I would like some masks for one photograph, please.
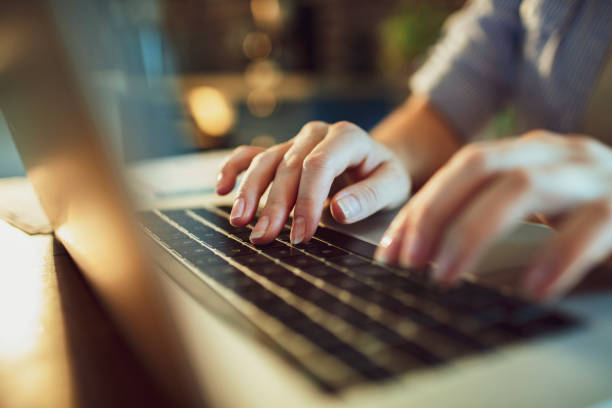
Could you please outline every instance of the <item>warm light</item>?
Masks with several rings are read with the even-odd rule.
[[[258,32],[251,32],[246,35],[243,42],[243,50],[246,56],[251,59],[259,59],[268,57],[270,53],[272,48],[271,41],[268,35],[264,33]]]
[[[268,60],[252,62],[247,68],[245,72],[245,80],[248,86],[252,88],[273,88],[279,85],[283,78],[283,75],[278,66],[275,62]]]
[[[198,87],[190,91],[188,95],[188,105],[196,123],[202,132],[211,136],[222,136],[228,133],[235,123],[235,113],[233,108],[224,95],[214,87]]]
[[[263,117],[270,115],[274,110],[276,106],[277,102],[275,94],[271,91],[264,89],[255,89],[248,94],[247,101],[247,105],[250,111],[254,116]]]
[[[32,254],[32,245],[23,245],[22,251],[18,241],[10,243],[14,249],[3,254],[3,267],[0,271],[0,360],[4,361],[17,360],[33,350],[37,344],[40,332],[43,330],[41,320],[43,305],[43,292],[44,284],[41,269],[38,265],[27,265],[28,261],[41,263],[42,254]]]
[[[280,6],[278,0],[252,0],[250,4],[253,17],[256,23],[260,25],[273,26],[279,25],[281,17],[281,13]]]

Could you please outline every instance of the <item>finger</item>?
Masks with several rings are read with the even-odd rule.
[[[523,170],[514,170],[503,175],[485,189],[457,216],[443,235],[442,243],[435,259],[433,274],[434,278],[445,284],[451,284],[468,272],[472,270],[476,262],[485,251],[495,240],[508,231],[528,214],[534,211],[537,199],[529,173]],[[400,255],[400,263],[404,263],[407,258],[404,246]]]
[[[243,226],[249,223],[252,219],[258,207],[260,199],[273,177],[279,162],[286,151],[291,145],[290,141],[279,145],[274,146],[259,154],[252,160],[251,164],[246,172],[238,190],[232,209],[230,216],[230,221],[233,226]]]
[[[260,215],[260,219],[251,236],[251,242],[258,244],[264,244],[269,242],[277,236],[284,224],[295,202],[304,159],[325,136],[329,125],[323,122],[311,122],[304,126],[295,138],[291,147],[287,150],[279,164],[270,189],[266,203]]]
[[[374,257],[379,262],[393,265],[397,263],[398,257],[402,242],[402,237],[404,236],[407,226],[408,204],[402,208],[402,209],[396,216],[386,231],[385,231],[376,251]]]
[[[371,171],[379,165],[382,159],[371,154],[371,142],[368,135],[355,125],[345,122],[340,122],[330,126],[326,138],[314,148],[304,161],[294,211],[293,225],[291,231],[291,239],[293,243],[297,243],[309,240],[314,233],[321,216],[324,203],[327,197],[334,179],[348,168],[356,166],[362,163]]]
[[[554,298],[564,293],[572,287],[595,265],[609,256],[612,251],[612,199],[590,202],[580,207],[569,216],[561,226],[558,235],[554,238],[526,271],[524,281],[524,290],[529,296],[539,299]]]
[[[515,140],[479,143],[468,146],[455,155],[422,189],[412,200],[409,223],[411,232],[405,242],[409,248],[402,252],[409,255],[404,261],[407,265],[420,266],[432,259],[445,225],[456,216],[471,198],[501,172],[524,168],[552,166],[567,158],[568,150],[560,143],[551,143],[551,138],[555,141],[560,138],[545,135]],[[551,186],[558,186],[554,183],[547,183]],[[563,181],[561,185],[569,184]]]
[[[248,168],[251,162],[256,155],[265,150],[261,147],[249,146],[240,146],[233,151],[230,155],[223,163],[218,173],[216,188],[218,194],[223,195],[227,194],[234,188],[237,177],[241,172]]]
[[[378,167],[366,178],[343,189],[334,195],[330,203],[331,214],[336,220],[342,223],[354,223],[371,215],[383,208],[391,208],[405,200],[410,190],[410,182],[404,170],[394,162],[385,162]]]

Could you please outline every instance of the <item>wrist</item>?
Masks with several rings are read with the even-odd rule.
[[[420,186],[461,147],[460,136],[430,102],[423,95],[413,95],[401,106],[371,131],[372,137],[390,149],[400,161],[411,178],[414,186]]]

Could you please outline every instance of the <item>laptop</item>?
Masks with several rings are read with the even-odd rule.
[[[612,398],[612,301],[611,292],[571,298],[548,306],[519,299],[509,288],[469,278],[453,289],[442,290],[430,281],[427,268],[414,270],[379,264],[372,259],[376,243],[393,214],[385,212],[353,226],[339,226],[326,217],[311,241],[291,246],[288,227],[270,244],[259,248],[248,241],[251,225],[239,229],[228,224],[231,199],[206,196],[181,200],[138,202],[127,186],[110,141],[83,80],[81,63],[72,56],[60,11],[70,10],[69,2],[37,1],[0,5],[0,36],[9,45],[0,54],[0,108],[7,120],[29,177],[60,241],[64,245],[132,347],[176,406],[277,407],[447,407],[578,407],[591,406]],[[550,233],[543,227],[526,223],[492,250],[480,268],[486,277],[501,271],[517,272],[535,245]]]

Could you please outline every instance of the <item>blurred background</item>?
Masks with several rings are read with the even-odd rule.
[[[445,18],[464,4],[463,0],[110,0],[98,12],[107,14],[113,24],[97,28],[109,34],[96,37],[100,47],[81,50],[81,55],[96,65],[95,82],[107,102],[103,122],[121,137],[116,141],[128,161],[248,144],[267,146],[292,138],[304,123],[313,120],[334,121],[349,120],[368,130],[408,96],[408,78],[425,58],[428,48],[437,40]],[[0,177],[22,175],[23,171],[4,119],[0,116]],[[166,84],[162,87],[134,90],[134,81],[125,81],[125,69],[119,70],[113,59],[104,60],[109,53],[120,54],[132,71],[145,73],[143,80]],[[76,15],[72,19],[83,24],[92,20]]]

